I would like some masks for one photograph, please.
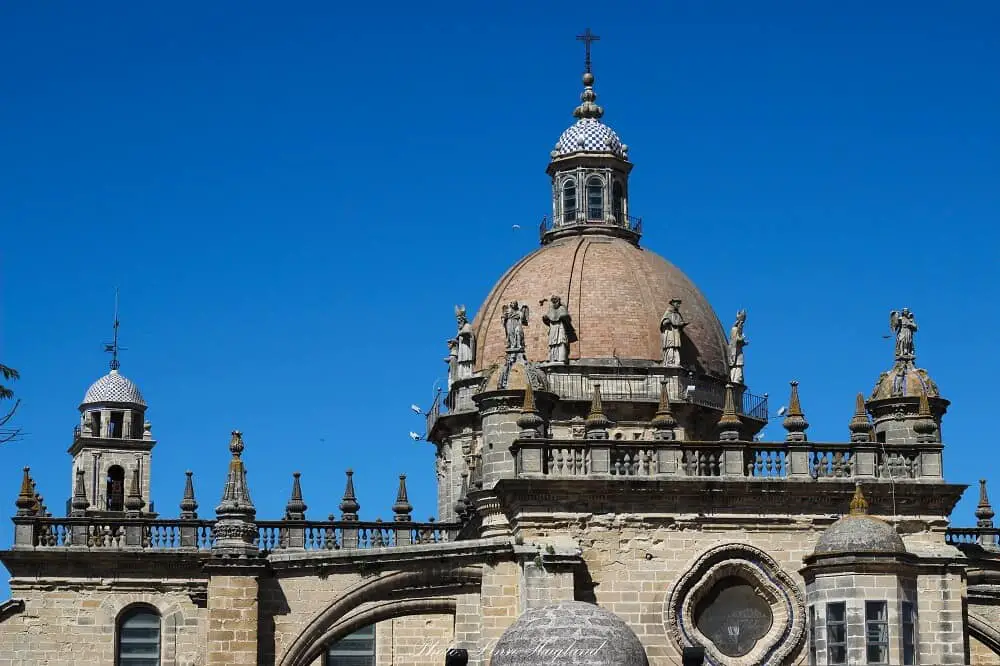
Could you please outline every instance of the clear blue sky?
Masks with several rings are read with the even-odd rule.
[[[727,325],[737,308],[748,308],[747,379],[754,391],[784,402],[789,378],[799,380],[813,440],[845,439],[856,391],[868,392],[893,355],[886,325],[890,308],[911,307],[918,317],[917,356],[953,403],[945,422],[947,478],[964,484],[989,475],[1000,504],[1000,473],[993,444],[1000,312],[996,304],[1000,166],[1000,3],[704,1],[609,4],[605,2],[477,3],[19,2],[0,7],[0,146],[1,360],[21,370],[23,441],[0,448],[0,514],[12,515],[21,466],[29,463],[54,513],[70,494],[69,444],[83,392],[107,367],[114,287],[121,287],[123,372],[141,385],[155,436],[152,495],[160,512],[175,516],[186,469],[193,468],[202,515],[212,515],[223,485],[230,429],[244,430],[247,465],[259,516],[280,518],[295,469],[300,471],[311,518],[337,512],[346,466],[354,467],[363,516],[389,518],[398,473],[407,472],[418,519],[434,514],[433,448],[406,435],[423,427],[408,405],[428,405],[454,325],[453,304],[475,308],[504,269],[537,245],[535,227],[548,208],[547,156],[578,100],[583,49],[573,38],[589,24],[603,38],[594,48],[596,87],[608,121],[632,148],[632,210],[645,218],[644,244],[679,265],[704,290]],[[958,524],[971,524],[976,490],[971,487],[956,514]],[[12,528],[0,519],[0,544],[11,544]]]

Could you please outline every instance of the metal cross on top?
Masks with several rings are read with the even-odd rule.
[[[585,71],[589,74],[591,71],[591,46],[592,42],[600,40],[600,37],[592,33],[588,26],[584,34],[576,36],[576,39],[585,43]]]

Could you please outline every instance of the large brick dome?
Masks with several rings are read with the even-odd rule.
[[[547,329],[540,317],[547,308],[539,300],[559,295],[567,305],[579,340],[570,347],[570,359],[640,359],[659,362],[662,358],[659,328],[660,319],[674,297],[682,300],[681,311],[688,323],[682,356],[685,363],[692,362],[705,372],[720,377],[727,376],[727,343],[720,322],[704,296],[681,271],[661,257],[624,239],[612,236],[586,233],[554,240],[517,262],[497,283],[478,312],[473,324],[477,334],[477,366],[483,369],[504,358],[506,343],[501,317],[502,306],[515,300],[530,307],[529,324],[524,327],[526,355],[530,361],[544,361],[548,356]]]

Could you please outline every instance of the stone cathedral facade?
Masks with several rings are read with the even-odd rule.
[[[0,666],[76,664],[138,666],[250,665],[303,666],[544,665],[679,665],[686,648],[703,649],[705,663],[736,666],[796,664],[1000,664],[1000,548],[984,483],[974,527],[951,527],[948,517],[966,487],[946,480],[942,423],[949,403],[917,360],[915,315],[904,308],[890,316],[896,349],[868,395],[844,396],[844,439],[814,443],[796,382],[791,384],[787,412],[772,416],[766,397],[752,393],[744,363],[748,312],[736,312],[727,331],[697,287],[676,267],[640,243],[643,221],[630,209],[630,150],[603,120],[588,63],[575,120],[550,151],[551,211],[539,227],[541,246],[504,273],[472,319],[460,305],[448,356],[449,386],[428,412],[425,439],[436,448],[437,521],[415,522],[402,476],[390,521],[363,521],[349,470],[339,513],[324,518],[310,514],[296,473],[284,516],[257,517],[242,457],[245,446],[267,446],[233,431],[227,478],[178,483],[178,510],[149,496],[155,449],[152,418],[138,386],[114,368],[87,389],[68,451],[66,487],[42,490],[25,467],[19,490],[10,487],[15,537],[0,557],[11,576],[12,599],[0,604]],[[776,417],[788,433],[778,441],[761,441],[757,434]],[[65,512],[56,510],[56,497],[68,496]]]

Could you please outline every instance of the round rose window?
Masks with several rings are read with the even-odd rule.
[[[741,578],[730,576],[717,582],[695,608],[695,625],[708,638],[722,654],[732,657],[740,657],[748,654],[769,631],[773,623],[773,615],[769,603],[756,592],[753,586]]]

